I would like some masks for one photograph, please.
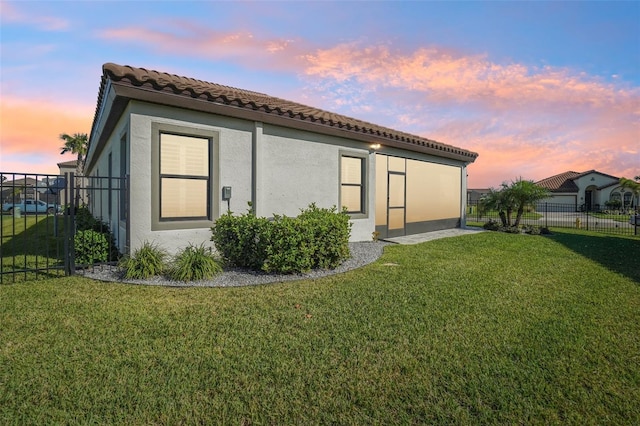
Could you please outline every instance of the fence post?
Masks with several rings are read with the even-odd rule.
[[[589,209],[586,209],[585,213],[586,217],[586,230],[589,230]]]
[[[549,229],[548,228],[548,202],[545,202],[544,207],[545,205],[544,213],[545,211],[545,228]]]
[[[72,192],[73,184],[70,178],[70,173],[65,173],[67,184],[65,190],[64,205],[65,207],[63,212],[64,216],[64,270],[65,276],[70,276],[69,252],[70,248],[69,239],[70,230],[71,226],[70,217],[71,207],[70,200],[73,196]]]
[[[65,252],[64,259],[65,275],[68,276],[73,275],[75,270],[75,252],[74,247],[75,225],[75,210],[77,206],[75,201],[76,195],[75,174],[72,172],[66,174],[68,183],[68,189],[65,194],[65,205],[67,206],[67,210],[65,213]]]

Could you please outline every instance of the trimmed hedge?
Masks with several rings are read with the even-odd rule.
[[[319,268],[332,269],[338,266],[345,260],[350,257],[349,245],[348,245],[351,228],[351,223],[346,212],[338,212],[335,206],[330,209],[318,208],[313,202],[307,209],[302,211],[298,218],[307,223],[314,233],[313,239],[314,243],[313,250],[313,268]]]
[[[243,267],[260,270],[266,258],[266,251],[267,237],[266,230],[269,224],[268,219],[256,217],[251,211],[239,216],[234,216],[229,212],[217,219],[212,230],[213,235],[211,239],[215,244],[217,250],[226,262],[235,266]]]
[[[318,208],[314,203],[302,211],[297,218],[274,215],[274,219],[259,218],[251,211],[239,216],[234,216],[229,212],[218,219],[212,229],[212,240],[223,259],[231,265],[253,269],[279,273],[293,273],[304,272],[316,268],[334,268],[350,256],[348,243],[351,227],[348,215],[344,212],[338,212],[336,207],[329,209]]]

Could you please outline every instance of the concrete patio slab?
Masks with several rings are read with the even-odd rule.
[[[442,238],[473,234],[486,231],[482,228],[470,227],[465,228],[456,228],[411,235],[389,238],[385,238],[383,241],[406,245],[415,244]]]

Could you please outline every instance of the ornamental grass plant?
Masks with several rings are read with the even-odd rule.
[[[210,248],[205,248],[203,243],[197,246],[191,244],[181,251],[174,257],[173,264],[169,270],[169,274],[170,278],[179,281],[194,281],[213,278],[217,274],[222,272],[222,267],[219,261],[215,257]]]
[[[167,270],[166,262],[168,258],[168,253],[156,244],[145,241],[142,246],[135,250],[132,255],[123,257],[119,263],[119,267],[123,270],[125,279],[145,279],[162,274]]]

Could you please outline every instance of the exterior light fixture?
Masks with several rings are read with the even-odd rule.
[[[374,152],[381,148],[381,145],[378,143],[374,143],[369,146],[370,152]]]

